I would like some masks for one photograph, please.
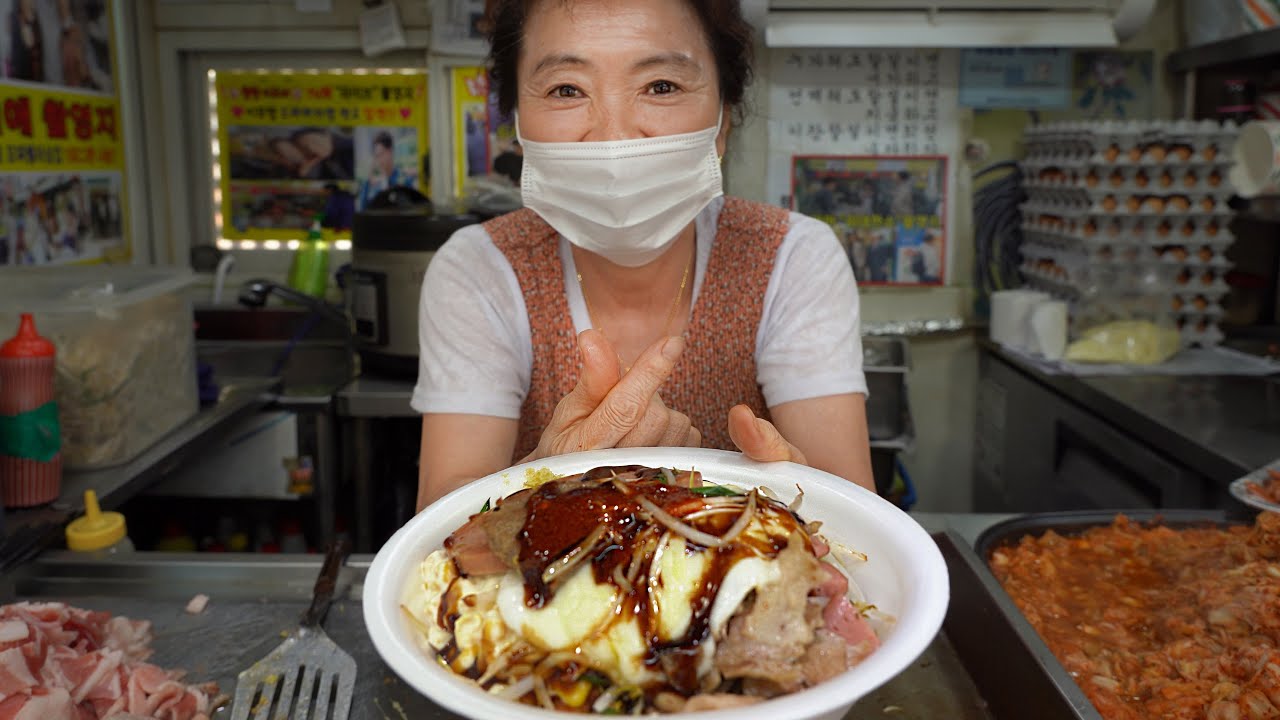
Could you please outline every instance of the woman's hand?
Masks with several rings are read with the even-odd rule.
[[[616,351],[602,334],[588,329],[579,335],[579,346],[583,367],[577,386],[559,402],[537,448],[521,462],[577,451],[617,447],[700,446],[702,436],[686,416],[665,406],[658,394],[658,389],[672,371],[686,344],[681,337],[662,338],[643,352],[630,371],[623,376]]]
[[[773,423],[757,418],[746,405],[737,405],[729,411],[728,426],[730,436],[739,449],[749,458],[759,461],[790,461],[807,465],[850,480],[873,492],[875,487],[871,464],[865,412],[865,397],[860,392],[786,402],[769,409]],[[804,449],[788,441],[786,437],[797,438]]]
[[[756,417],[754,413],[748,406],[740,404],[731,408],[728,417],[728,428],[731,439],[743,454],[753,460],[762,462],[789,461],[801,464],[808,464],[803,453],[794,445],[787,441],[776,427],[765,419]]]

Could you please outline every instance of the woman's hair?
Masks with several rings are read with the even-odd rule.
[[[698,18],[715,60],[721,101],[731,106],[740,119],[743,112],[746,89],[752,78],[753,52],[753,27],[742,17],[740,0],[684,0]],[[488,61],[490,78],[497,92],[499,109],[503,114],[510,114],[517,105],[518,87],[517,69],[528,12],[540,2],[570,2],[574,0],[487,0],[483,30],[491,43]]]

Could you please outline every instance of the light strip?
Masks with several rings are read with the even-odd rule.
[[[206,74],[208,85],[210,145],[210,153],[212,161],[211,175],[213,182],[211,197],[213,209],[214,236],[218,238],[215,244],[221,250],[228,251],[233,249],[278,251],[283,249],[296,250],[300,245],[299,240],[267,239],[260,242],[253,240],[236,240],[222,237],[223,227],[221,180],[221,150],[218,138],[219,126],[217,115],[218,101],[216,83],[218,70],[209,69]],[[424,70],[413,68],[380,68],[320,69],[316,68],[300,69],[255,68],[248,70],[227,70],[227,72],[250,72],[264,75],[273,73],[288,74],[336,74],[365,75],[416,74]],[[340,251],[349,251],[352,247],[351,240],[336,240],[333,247]]]

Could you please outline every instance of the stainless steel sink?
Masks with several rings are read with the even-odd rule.
[[[235,382],[238,378],[277,378],[280,384],[279,395],[290,398],[322,398],[326,401],[338,390],[357,376],[354,360],[347,346],[342,343],[301,341],[291,347],[287,341],[197,341],[197,359],[212,366],[215,381],[219,383]]]
[[[338,325],[306,309],[293,307],[271,307],[256,309],[229,307],[197,307],[195,311],[197,358],[212,367],[215,381],[223,385],[245,378],[274,378],[278,383],[280,397],[296,401],[328,402],[335,392],[358,375],[357,362]]]
[[[287,341],[296,336],[309,341],[329,340],[341,342],[344,338],[342,330],[337,324],[320,318],[316,313],[299,306],[271,306],[253,309],[237,306],[195,306],[196,340],[219,340]]]

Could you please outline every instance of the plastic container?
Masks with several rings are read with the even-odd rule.
[[[107,555],[133,552],[135,548],[127,533],[127,524],[125,518],[121,513],[112,511],[101,511],[96,494],[93,490],[87,490],[84,495],[85,515],[71,521],[65,531],[67,547],[73,551]]]
[[[182,291],[193,279],[191,272],[165,267],[95,266],[22,268],[14,277],[16,281],[0,282],[0,327],[15,327],[18,317],[11,309],[30,310],[42,332],[58,347],[55,397],[58,403],[62,429],[64,467],[89,470],[128,462],[198,412],[198,401],[192,307]]]
[[[30,507],[50,502],[59,496],[62,473],[61,435],[55,393],[56,350],[54,344],[38,334],[32,314],[23,313],[19,322],[16,335],[0,346],[0,495],[3,505],[11,507]]]
[[[288,273],[287,282],[292,289],[315,297],[324,298],[328,286],[329,252],[329,244],[324,238],[320,221],[317,217],[312,224],[306,240],[302,241],[294,253]]]

